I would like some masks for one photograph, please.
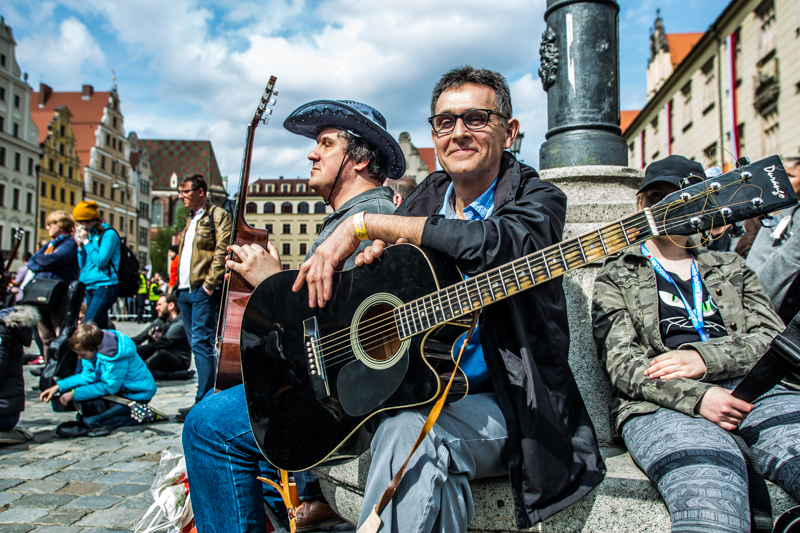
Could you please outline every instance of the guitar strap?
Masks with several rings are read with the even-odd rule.
[[[289,519],[290,533],[296,533],[296,508],[293,503],[290,493],[289,485],[288,472],[284,470],[278,469],[281,479],[280,483],[277,483],[269,479],[262,477],[257,477],[258,480],[268,484],[277,490],[280,494],[286,508]]]
[[[445,403],[459,365],[462,356],[476,327],[480,311],[476,311],[473,315],[471,324],[455,362],[455,366],[447,385],[432,409],[421,430],[406,460],[387,486],[378,505],[374,506],[372,511],[362,526],[358,529],[357,533],[376,533],[380,527],[382,522],[379,515],[384,510],[394,495],[407,466],[412,456],[434,425]]]

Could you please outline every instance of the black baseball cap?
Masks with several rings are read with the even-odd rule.
[[[700,163],[688,159],[679,155],[671,155],[664,159],[652,163],[647,167],[644,179],[641,187],[637,192],[637,194],[641,193],[645,188],[656,182],[668,182],[680,188],[681,182],[684,178],[689,178],[692,185],[705,179],[705,172],[703,167]]]

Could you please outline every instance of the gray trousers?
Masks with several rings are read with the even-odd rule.
[[[475,512],[468,480],[508,474],[506,450],[507,433],[504,419],[494,393],[482,393],[468,396],[460,401],[445,406],[436,423],[410,461],[393,499],[381,515],[383,523],[381,532],[436,532],[449,533],[465,531]],[[363,524],[374,506],[378,503],[387,485],[406,459],[431,408],[427,406],[421,409],[407,410],[384,420],[380,425],[372,442],[372,460],[365,488],[364,502],[358,524]]]
[[[622,430],[624,440],[634,460],[656,485],[670,512],[673,532],[750,532],[750,523],[746,465],[739,449],[728,432],[704,418],[695,418],[661,407],[657,412],[628,419]],[[757,470],[789,493],[796,501],[800,499],[800,394],[778,387],[754,402],[755,408],[740,426],[740,433],[752,450]]]

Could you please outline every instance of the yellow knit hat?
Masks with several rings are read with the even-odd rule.
[[[99,207],[95,201],[83,201],[77,204],[73,210],[73,217],[76,221],[80,222],[96,220],[100,220]]]

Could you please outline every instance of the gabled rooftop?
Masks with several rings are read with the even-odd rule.
[[[140,143],[148,150],[150,164],[152,172],[152,186],[156,189],[170,189],[170,179],[173,173],[180,177],[186,174],[201,173],[206,177],[210,189],[226,193],[216,158],[210,140],[180,140],[140,139]]]
[[[691,33],[676,33],[666,34],[667,41],[669,46],[670,58],[673,68],[682,62],[705,33],[701,32],[693,32]]]

